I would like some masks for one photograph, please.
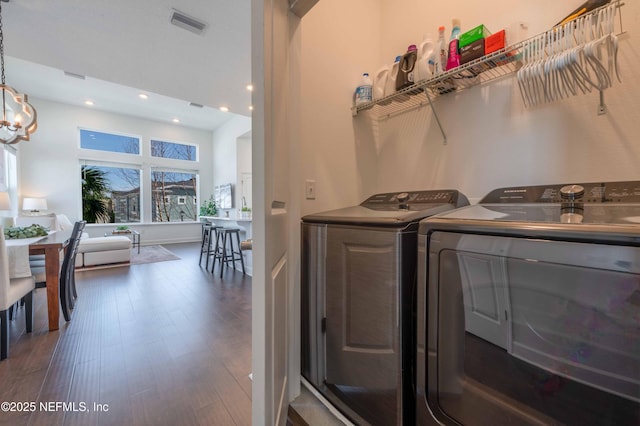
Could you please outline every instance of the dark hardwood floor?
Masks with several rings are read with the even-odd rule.
[[[226,271],[222,279],[198,266],[199,243],[164,245],[182,259],[178,260],[76,273],[79,298],[70,323],[61,319],[59,331],[49,332],[47,327],[46,296],[44,289],[36,290],[36,319],[33,333],[25,335],[24,308],[19,309],[15,320],[11,322],[10,357],[0,363],[0,401],[35,404],[26,411],[0,412],[0,424],[31,425],[251,425],[251,382],[248,377],[251,370],[251,278],[237,271]]]

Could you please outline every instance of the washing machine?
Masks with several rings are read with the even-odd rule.
[[[553,424],[580,425],[640,425],[640,182],[599,182],[501,188],[491,192],[477,204],[423,220],[419,229],[416,371],[416,424],[437,424],[474,425],[530,425]]]
[[[426,190],[376,194],[356,206],[304,216],[302,220],[302,289],[302,374],[326,399],[355,423],[361,425],[390,425],[413,424],[413,388],[415,300],[417,234],[420,219],[469,204],[467,198],[456,190]]]

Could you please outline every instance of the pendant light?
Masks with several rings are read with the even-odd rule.
[[[30,136],[37,128],[36,113],[35,109],[29,104],[26,94],[20,94],[10,87],[5,84],[4,49],[4,42],[2,20],[2,0],[0,3],[0,55],[1,83],[0,88],[2,92],[2,114],[0,118],[0,142],[3,144],[15,144],[22,140],[29,140]]]

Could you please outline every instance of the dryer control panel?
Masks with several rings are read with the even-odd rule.
[[[457,207],[468,204],[466,197],[456,190],[425,190],[421,191],[408,191],[376,194],[363,201],[360,206],[375,210],[387,210],[395,208],[403,208],[420,210],[419,205],[444,204],[450,204]]]
[[[587,183],[572,183],[552,185],[529,186],[501,188],[492,191],[481,200],[480,204],[513,203],[511,204],[526,203],[623,203],[640,203],[640,181],[627,181],[625,182]]]

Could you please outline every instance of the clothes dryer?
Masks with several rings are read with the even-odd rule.
[[[606,182],[501,188],[491,192],[478,204],[423,220],[420,225],[419,246],[416,424],[495,425],[585,424],[604,425],[640,424],[640,182]]]
[[[415,309],[414,297],[417,268],[417,233],[420,219],[469,204],[467,198],[454,189],[375,194],[357,206],[308,215],[302,218],[302,375],[322,394],[356,424],[389,425],[413,424],[413,389],[412,382],[414,361]]]

